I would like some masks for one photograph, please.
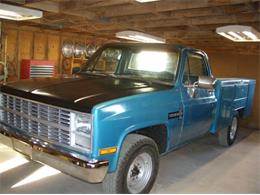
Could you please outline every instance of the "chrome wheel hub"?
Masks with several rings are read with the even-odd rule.
[[[134,159],[129,168],[127,175],[127,184],[128,190],[132,193],[140,193],[145,187],[149,181],[152,174],[153,166],[152,158],[150,154],[146,153],[141,153]]]
[[[230,130],[230,135],[229,135],[231,140],[233,140],[235,137],[237,129],[237,118],[235,117],[234,116]]]

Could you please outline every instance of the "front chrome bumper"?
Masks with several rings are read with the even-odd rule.
[[[36,144],[23,138],[16,134],[12,134],[0,128],[0,143],[1,143],[13,149],[18,152],[28,156],[31,160],[40,162],[50,166],[72,176],[91,183],[97,183],[102,182],[107,172],[109,163],[108,161],[98,161],[94,160],[86,161],[64,153],[58,151],[48,147]]]

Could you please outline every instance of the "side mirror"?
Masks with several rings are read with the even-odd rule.
[[[215,78],[206,76],[199,76],[198,81],[198,87],[206,89],[214,89],[215,82],[216,82]]]
[[[80,70],[80,67],[73,67],[72,71],[72,75],[73,74],[80,72],[81,68]]]

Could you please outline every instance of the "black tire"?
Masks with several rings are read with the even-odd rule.
[[[218,138],[219,144],[226,147],[230,146],[235,142],[238,132],[238,117],[236,116],[235,115],[232,119],[231,125],[227,128],[219,130],[218,134]],[[231,133],[232,131],[233,126],[235,123],[236,128],[235,133]]]
[[[107,193],[149,193],[154,183],[158,173],[159,163],[159,153],[158,148],[155,142],[150,138],[142,135],[134,134],[129,134],[126,138],[122,147],[116,171],[112,173],[107,174],[103,182],[103,190]],[[147,183],[143,186],[142,190],[138,191],[139,192],[133,191],[128,187],[129,181],[127,184],[127,180],[131,164],[133,166],[132,162],[134,162],[137,156],[145,154],[143,153],[150,155],[152,164],[151,174]],[[133,174],[133,168],[132,170],[131,174]],[[140,172],[136,174],[138,175],[140,173]]]

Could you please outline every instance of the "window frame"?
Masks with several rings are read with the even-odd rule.
[[[182,78],[181,82],[184,87],[192,87],[194,86],[194,82],[193,84],[186,85],[184,82],[185,68],[187,64],[188,66],[188,74],[190,77],[190,71],[189,56],[191,55],[200,56],[202,60],[202,63],[207,73],[208,74],[204,76],[209,76],[209,77],[211,76],[211,72],[209,68],[209,66],[206,59],[205,60],[206,56],[202,52],[198,51],[187,51],[185,58],[187,59],[185,59],[185,63],[184,65]]]

